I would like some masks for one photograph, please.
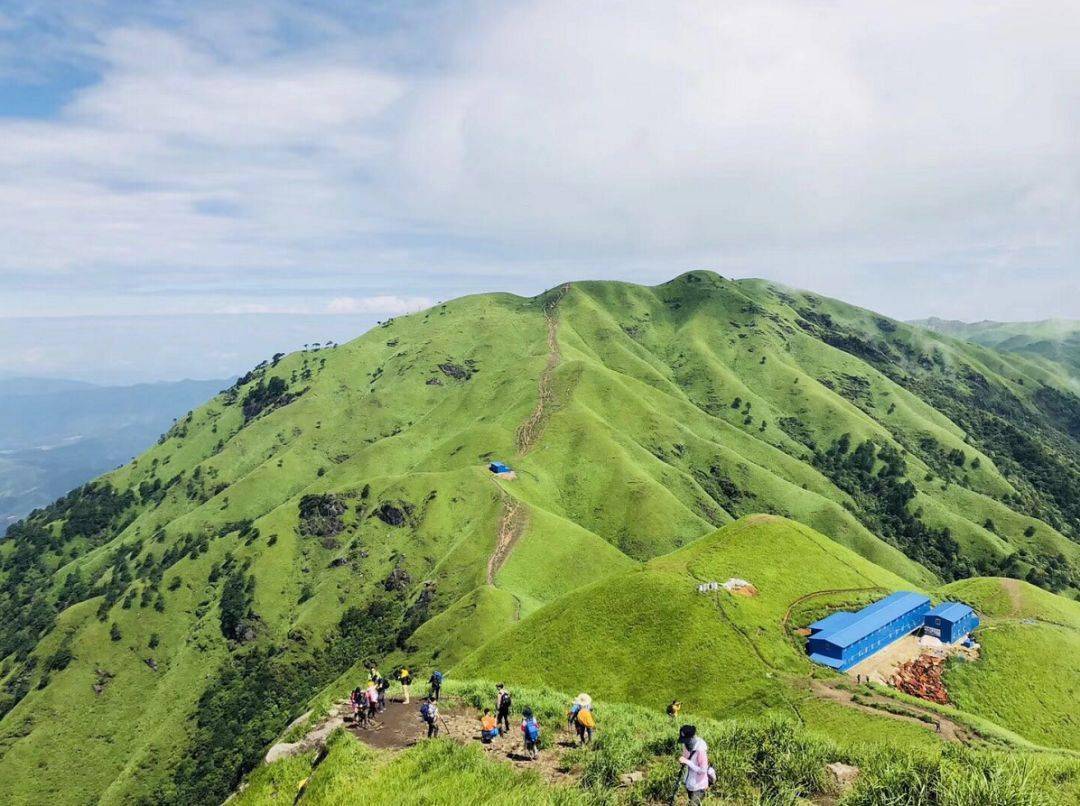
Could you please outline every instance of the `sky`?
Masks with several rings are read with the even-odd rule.
[[[837,297],[901,318],[1002,319],[1080,318],[1080,6],[1075,2],[836,2],[572,0],[301,2],[0,1],[0,373],[125,380],[232,375],[279,349],[356,335],[377,321],[463,294],[499,290],[531,295],[566,280],[612,278],[653,284],[698,267],[734,277],[764,277]]]

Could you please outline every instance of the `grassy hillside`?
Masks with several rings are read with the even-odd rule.
[[[977,637],[982,646],[982,660],[977,664],[954,663],[945,676],[951,697],[958,706],[985,717],[1037,743],[1080,750],[1080,714],[1075,706],[1080,700],[1080,675],[1077,671],[1080,654],[1080,606],[1019,581],[1004,579],[981,579],[954,583],[943,590],[974,605],[984,617]]]
[[[569,694],[547,689],[515,688],[517,701],[529,704],[545,729],[542,739],[544,766],[524,770],[505,761],[504,750],[514,740],[498,740],[498,752],[484,752],[474,737],[459,734],[398,750],[374,750],[341,730],[329,739],[326,754],[313,752],[256,769],[234,802],[239,806],[291,803],[303,784],[300,803],[316,805],[348,803],[425,804],[632,804],[669,802],[676,774],[674,726],[667,717],[646,708],[601,700],[593,702],[599,728],[589,748],[564,748],[558,729]],[[805,728],[794,721],[767,719],[718,721],[693,712],[685,715],[707,742],[718,779],[713,795],[730,804],[838,802],[825,774],[825,763],[837,761],[860,766],[862,773],[856,786],[838,801],[846,806],[859,804],[934,803],[943,806],[981,806],[988,803],[1071,803],[1080,792],[1080,761],[1051,755],[1022,755],[914,742],[892,747],[867,741],[837,743],[832,735]],[[481,681],[451,681],[445,707],[454,711],[489,703],[492,684]],[[630,786],[620,785],[619,776],[632,771],[641,773],[641,781]]]
[[[1054,361],[1066,366],[1074,373],[1080,372],[1080,322],[1065,320],[1047,320],[1032,322],[1006,322],[986,321],[970,323],[932,318],[911,323],[942,333],[1004,351],[1020,353],[1030,357]]]
[[[813,668],[782,623],[789,606],[805,595],[827,590],[859,588],[900,589],[911,585],[807,527],[773,516],[748,516],[683,549],[628,572],[608,578],[557,601],[486,644],[453,669],[454,675],[491,677],[570,690],[579,688],[609,699],[637,703],[659,709],[675,698],[695,712],[714,715],[755,714],[774,709],[794,716],[786,675],[808,676]],[[700,594],[698,583],[733,578],[748,579],[760,592],[753,598]]]
[[[795,647],[765,639],[791,598],[829,578],[838,587],[922,587],[981,573],[1021,577],[1070,597],[1076,595],[1080,524],[1080,402],[1048,365],[940,337],[833,301],[763,283],[694,272],[654,288],[615,283],[573,283],[529,300],[502,294],[468,297],[383,324],[347,345],[274,357],[177,422],[164,439],[138,459],[16,524],[0,548],[0,799],[10,802],[199,803],[220,800],[307,702],[366,657],[473,669],[508,628],[565,621],[595,635],[641,609],[639,646],[675,647],[642,659],[605,646],[583,666],[587,682],[633,702],[666,695],[664,676],[684,675],[687,659],[730,677],[723,690],[686,687],[705,709],[795,711],[806,692],[777,680],[807,667]],[[740,622],[675,643],[660,627],[681,617],[680,603],[704,618],[717,606],[691,592],[694,575],[745,575],[761,587],[760,598],[738,602]],[[741,555],[713,554],[698,545],[651,562],[753,512],[789,517],[828,536],[763,528],[775,551],[747,538]],[[773,577],[772,563],[795,547],[819,559],[811,581]],[[651,670],[646,682],[601,675],[620,662]],[[510,461],[517,479],[494,478],[485,468],[492,458]],[[844,719],[815,703],[808,708],[836,726]],[[544,662],[573,659],[553,649]]]

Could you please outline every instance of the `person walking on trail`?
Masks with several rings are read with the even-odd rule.
[[[390,685],[389,681],[384,678],[380,677],[376,682],[377,697],[378,703],[378,710],[381,712],[385,712],[386,708],[386,696]]]
[[[352,711],[354,724],[360,724],[361,721],[360,714],[362,710],[366,713],[366,704],[362,705],[364,695],[362,690],[358,686],[350,693],[349,701]]]
[[[539,755],[540,726],[531,709],[527,707],[523,709],[523,720],[521,724],[521,729],[524,739],[524,745],[526,753],[533,760],[537,759]]]
[[[407,668],[401,668],[398,673],[398,677],[403,693],[403,703],[407,705],[410,703],[410,694],[411,674]]]
[[[480,720],[481,728],[481,741],[485,744],[490,744],[494,738],[498,737],[500,732],[496,722],[496,718],[492,714],[490,709],[485,709]]]
[[[686,790],[689,803],[693,805],[701,803],[709,786],[715,778],[715,773],[709,765],[707,752],[708,748],[704,740],[697,736],[695,725],[682,725],[679,731],[679,741],[683,749],[678,762],[684,767],[680,779],[680,785]]]
[[[430,691],[429,697],[435,701],[439,700],[441,691],[441,687],[443,680],[443,676],[441,672],[437,670],[434,670],[429,679]]]
[[[367,706],[367,712],[369,721],[373,721],[378,708],[378,692],[376,683],[373,679],[369,683],[365,691],[366,702]]]
[[[586,708],[582,707],[577,713],[575,723],[575,727],[579,741],[582,746],[586,745],[591,741],[596,725],[595,718],[591,708]]]
[[[497,724],[504,735],[510,732],[510,728],[509,717],[512,705],[512,696],[508,689],[507,690],[502,682],[497,684],[496,706]]]
[[[372,682],[379,680],[380,675],[376,666],[373,662],[368,664],[369,676],[369,680],[374,681]]]
[[[429,696],[420,707],[420,714],[423,720],[427,725],[427,738],[437,738],[439,731],[438,722],[439,718],[438,703]]]

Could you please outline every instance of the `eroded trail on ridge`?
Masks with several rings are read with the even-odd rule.
[[[542,433],[552,399],[551,383],[553,374],[561,359],[558,341],[558,305],[571,286],[566,284],[554,295],[545,308],[545,318],[547,329],[548,360],[539,378],[537,404],[531,415],[518,429],[516,437],[518,455],[523,456],[531,450]]]
[[[503,499],[504,512],[499,524],[498,538],[495,549],[488,561],[487,570],[487,581],[488,585],[494,585],[495,577],[507,559],[514,545],[523,532],[526,524],[525,510],[522,504],[516,500],[504,494]]]

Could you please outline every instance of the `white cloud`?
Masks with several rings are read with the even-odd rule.
[[[434,300],[424,297],[403,297],[391,295],[379,295],[368,297],[337,297],[329,302],[326,309],[328,313],[337,314],[377,314],[400,315],[415,312],[434,305]]]
[[[344,21],[318,20],[319,38],[290,40],[276,14],[300,12],[283,3],[246,15],[193,13],[186,26],[122,25],[97,31],[94,55],[103,64],[100,82],[79,91],[56,119],[0,122],[0,283],[30,285],[49,278],[156,295],[164,306],[175,289],[206,291],[207,299],[235,295],[237,306],[315,310],[332,296],[331,307],[392,314],[418,297],[371,295],[371,290],[448,295],[478,289],[461,278],[476,270],[532,292],[573,276],[620,275],[655,280],[701,264],[741,274],[762,273],[901,313],[941,312],[927,288],[948,288],[941,305],[1004,318],[1017,304],[1080,317],[1075,266],[1080,258],[1080,8],[1066,0],[1048,0],[1035,12],[1025,4],[680,0],[676,3],[534,0],[473,5],[469,14],[407,16],[391,35],[393,59]],[[288,301],[256,299],[255,285]]]

